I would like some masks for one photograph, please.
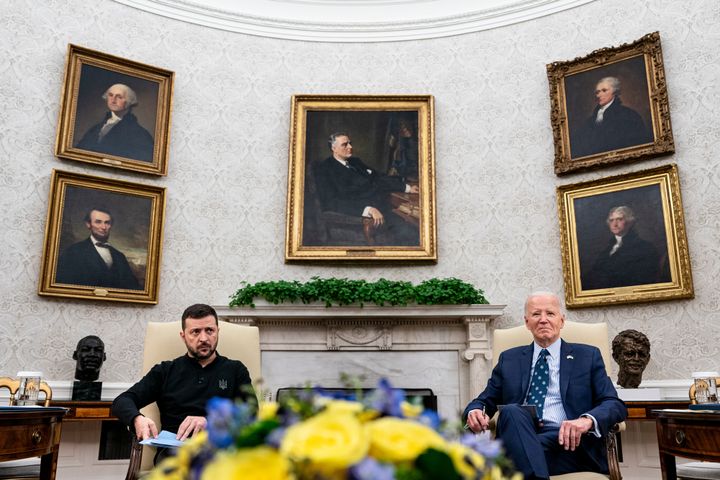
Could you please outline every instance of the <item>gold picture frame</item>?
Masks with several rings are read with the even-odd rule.
[[[171,71],[110,55],[75,45],[69,44],[68,48],[55,150],[57,157],[155,175],[167,175],[170,121],[174,75]]]
[[[430,95],[296,95],[292,97],[285,255],[286,262],[301,261],[350,261],[357,262],[382,261],[437,262],[434,147],[434,98]],[[343,161],[337,161],[337,155],[344,156]],[[343,143],[343,153],[336,150]]]
[[[52,175],[38,295],[61,297],[151,304],[158,303],[159,273],[165,204],[165,188],[54,170]]]
[[[561,175],[576,171],[671,154],[675,151],[670,116],[667,86],[659,32],[652,32],[633,42],[616,47],[598,49],[586,56],[569,61],[555,62],[547,65],[551,104],[551,119],[555,149],[555,173]]]
[[[677,166],[671,164],[648,170],[558,187],[557,192],[566,303],[569,308],[686,298],[694,297],[693,285]]]

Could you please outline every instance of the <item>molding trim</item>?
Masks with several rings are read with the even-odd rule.
[[[113,0],[118,3],[151,13],[186,22],[227,31],[271,38],[317,42],[340,42],[365,43],[416,40],[445,37],[487,30],[530,20],[586,4],[596,0],[496,0],[479,2],[473,0],[254,0],[247,3],[228,0]]]

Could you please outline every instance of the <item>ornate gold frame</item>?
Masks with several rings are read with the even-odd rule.
[[[596,50],[586,56],[567,61],[554,62],[546,66],[550,90],[551,106],[551,119],[555,149],[555,174],[562,175],[575,171],[599,167],[618,163],[634,161],[673,153],[675,149],[671,125],[666,79],[659,33],[654,32],[628,44]],[[641,94],[636,96],[636,100],[651,117],[650,125],[645,126],[652,131],[653,142],[631,145],[626,147],[589,154],[572,158],[571,145],[571,127],[578,128],[580,124],[579,114],[574,118],[570,118],[568,97],[574,99],[577,94],[567,88],[567,82],[570,77],[598,70],[595,82],[605,76],[609,76],[624,67],[622,62],[629,62],[640,57],[644,60],[644,79],[635,78],[636,87],[643,83]],[[573,141],[578,141],[582,135],[577,133]]]
[[[557,198],[560,224],[562,257],[566,303],[568,308],[654,301],[693,297],[694,293],[678,175],[677,165],[671,164],[653,169],[591,181],[557,187]],[[661,244],[658,254],[664,268],[657,270],[666,272],[663,280],[652,283],[610,287],[583,288],[583,274],[589,283],[593,280],[592,265],[599,260],[602,242],[612,238],[605,222],[610,208],[625,204],[634,209],[638,220],[637,225],[639,231],[644,221],[644,233],[657,244]]]
[[[153,304],[158,303],[159,277],[159,267],[162,248],[163,222],[165,206],[165,188],[62,171],[54,170],[52,175],[38,295],[49,296]],[[121,243],[144,252],[144,280],[139,289],[106,288],[102,285],[94,286],[79,285],[57,282],[56,278],[62,235],[74,237],[65,243],[73,243],[83,238],[88,238],[89,234],[85,231],[82,236],[73,234],[76,229],[83,230],[81,213],[97,205],[112,209],[114,226],[110,238],[111,246]],[[115,220],[116,212],[123,213],[123,227]],[[138,222],[138,217],[147,218],[147,225]],[[78,207],[81,202],[83,206],[82,212]],[[69,189],[74,189],[73,194],[68,194]]]
[[[158,175],[167,175],[170,121],[171,114],[174,72],[70,44],[68,48],[55,150],[55,154],[59,157],[126,170]],[[113,83],[127,83],[123,80],[131,76],[140,85],[157,86],[156,103],[143,105],[143,98],[139,98],[145,117],[152,119],[154,113],[154,129],[150,129],[154,140],[154,147],[151,161],[120,156],[79,148],[73,145],[83,135],[84,131],[75,132],[76,126],[82,119],[82,115],[78,116],[78,103],[83,67],[89,67],[88,72],[102,71],[109,75],[108,81],[114,76]],[[102,102],[98,95],[97,101]]]
[[[434,145],[434,103],[432,95],[294,95],[292,99],[287,206],[285,262],[300,261],[351,261],[355,262],[398,261],[437,262]],[[398,112],[417,117],[418,163],[417,182],[419,193],[413,204],[413,220],[419,230],[419,246],[339,245],[310,245],[309,232],[304,238],[304,222],[306,206],[306,175],[310,170],[309,161],[321,160],[329,155],[326,138],[335,131],[348,130],[357,147],[361,129],[357,119],[364,115],[377,115],[381,118],[395,118]],[[324,116],[342,116],[345,120],[332,131],[322,131],[322,136],[313,134],[308,138],[309,115],[318,118]],[[362,131],[366,138],[377,140],[378,136]],[[357,151],[357,157],[363,157],[363,151]],[[308,198],[308,209],[311,204]]]

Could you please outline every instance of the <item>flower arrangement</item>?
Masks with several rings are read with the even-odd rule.
[[[499,442],[467,433],[458,428],[454,431],[440,421],[436,414],[406,400],[401,390],[392,388],[387,380],[381,380],[377,389],[367,395],[348,400],[326,396],[321,389],[309,389],[282,402],[261,402],[257,408],[225,399],[215,398],[208,403],[207,429],[189,440],[178,450],[177,455],[166,459],[151,472],[148,480],[233,480],[237,479],[352,480],[522,480],[522,474],[513,473],[509,461],[502,456]]]

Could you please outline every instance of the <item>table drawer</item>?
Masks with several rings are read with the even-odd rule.
[[[720,451],[720,435],[717,435],[717,425],[707,424],[703,425],[699,424],[678,424],[670,423],[665,426],[662,437],[658,439],[660,448],[683,452],[716,452]]]
[[[5,425],[0,436],[0,450],[5,454],[12,454],[29,451],[46,452],[52,449],[53,441],[53,437],[56,423],[45,423],[36,425]]]

